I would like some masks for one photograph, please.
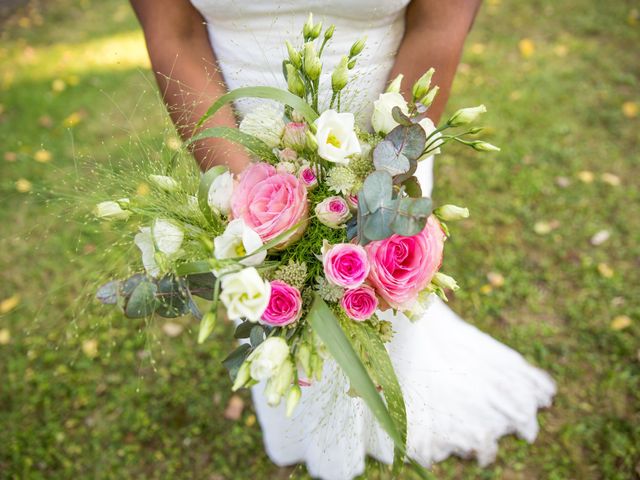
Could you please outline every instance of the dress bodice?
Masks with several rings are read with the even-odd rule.
[[[321,101],[327,102],[327,96],[330,92],[330,75],[342,56],[347,54],[353,42],[366,35],[368,39],[365,50],[358,58],[357,66],[351,71],[351,80],[343,97],[342,105],[352,110],[365,123],[371,102],[383,90],[397,50],[404,32],[404,12],[409,0],[356,0],[347,2],[335,0],[273,0],[269,1],[209,0],[192,0],[193,5],[198,9],[206,20],[210,39],[222,73],[229,89],[246,86],[271,86],[286,87],[282,72],[282,60],[288,57],[284,41],[288,40],[295,45],[301,44],[301,30],[310,12],[314,14],[314,22],[322,21],[325,27],[333,23],[336,28],[334,36],[323,53],[323,76],[321,80],[321,88],[325,94]],[[244,112],[250,103],[239,103],[240,114]]]

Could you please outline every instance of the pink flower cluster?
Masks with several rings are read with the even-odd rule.
[[[266,242],[289,230],[301,221],[307,218],[308,213],[307,190],[303,184],[293,175],[288,173],[280,173],[271,165],[264,163],[255,163],[247,168],[241,175],[237,186],[233,193],[232,204],[232,213],[234,218],[240,218]],[[297,239],[303,232],[306,226],[304,223],[277,246],[283,247]]]
[[[431,215],[425,227],[419,234],[409,237],[394,235],[384,240],[371,242],[365,248],[352,244],[337,244],[325,249],[323,256],[324,273],[328,281],[346,289],[340,304],[350,318],[360,321],[368,319],[378,307],[380,298],[384,306],[402,310],[411,306],[420,292],[426,288],[442,263],[444,243],[446,237],[437,219]]]

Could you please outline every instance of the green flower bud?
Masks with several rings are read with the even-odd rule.
[[[428,92],[431,82],[432,77],[435,71],[434,68],[431,68],[415,82],[412,88],[412,93],[414,101],[416,101],[424,97]]]
[[[306,135],[306,140],[307,148],[313,151],[317,151],[318,145],[317,140],[314,134],[309,130],[307,130]]]
[[[502,150],[498,147],[494,145],[487,142],[481,141],[476,141],[471,144],[471,145],[475,150],[479,151],[483,151],[487,152],[492,151],[498,151]]]
[[[353,45],[350,50],[349,57],[353,58],[354,57],[361,53],[364,48],[367,38],[367,36],[365,36],[353,43]]]
[[[401,84],[402,81],[404,76],[403,74],[398,74],[389,84],[386,90],[387,93],[398,93],[400,92]]]
[[[433,101],[439,90],[439,86],[435,86],[418,102],[422,104],[426,107],[430,106]]]
[[[305,40],[310,37],[311,37],[313,30],[314,27],[313,22],[313,15],[314,14],[310,13],[309,14],[307,21],[303,26],[303,36]]]
[[[331,24],[329,27],[325,32],[324,36],[325,40],[327,40],[331,39],[334,33],[335,29],[335,25]]]
[[[287,76],[287,82],[288,90],[292,93],[300,97],[304,97],[306,91],[303,83],[295,67],[291,64],[286,64]]]
[[[284,42],[288,51],[289,58],[291,62],[296,68],[300,68],[301,64],[301,57],[298,51],[294,49],[294,48],[288,40]]]
[[[290,389],[287,395],[286,402],[286,416],[290,417],[298,404],[302,394],[301,389],[298,385],[293,385]]]
[[[440,219],[444,221],[453,221],[463,219],[469,217],[469,211],[467,208],[459,207],[455,205],[448,204],[440,207],[434,210],[434,214]]]
[[[232,391],[236,391],[244,386],[250,379],[250,362],[244,361],[240,367],[237,373],[232,387]]]
[[[356,63],[356,61],[357,60],[353,59],[349,61],[347,65],[348,69],[351,70],[355,67]]]
[[[332,74],[332,88],[334,92],[338,92],[342,90],[347,84],[349,79],[348,74],[348,67],[347,65],[349,60],[347,56],[343,56],[338,65]]]
[[[312,80],[317,80],[320,76],[322,68],[322,64],[312,42],[308,42],[304,44],[303,53],[303,58],[304,70],[308,77]]]
[[[297,364],[302,367],[304,372],[307,377],[312,377],[311,354],[311,350],[310,346],[306,343],[301,343],[296,352],[296,356]]]
[[[316,24],[313,29],[311,33],[311,37],[314,39],[318,38],[320,36],[322,29],[322,22],[321,22],[317,24]]]
[[[446,122],[451,126],[460,126],[468,124],[474,121],[483,113],[487,111],[485,105],[480,105],[476,107],[465,108],[461,109],[454,113],[452,117]]]
[[[460,289],[456,281],[453,277],[447,275],[439,272],[434,275],[432,282],[437,286],[444,289],[449,289],[454,291]]]

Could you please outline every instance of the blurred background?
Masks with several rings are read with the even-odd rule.
[[[260,432],[247,391],[232,395],[226,373],[220,362],[229,348],[229,328],[217,330],[213,340],[198,346],[194,319],[133,321],[96,304],[91,296],[109,261],[109,233],[85,214],[93,205],[84,205],[72,185],[98,183],[95,167],[115,161],[135,163],[135,159],[179,144],[156,93],[141,33],[127,2],[120,0],[57,0],[24,2],[0,1],[0,470],[0,478],[309,478],[303,467],[280,469],[272,465],[263,450]],[[592,478],[625,479],[640,477],[640,60],[640,5],[637,0],[485,1],[468,41],[448,111],[482,102],[488,106],[486,139],[502,147],[500,154],[484,156],[453,147],[437,159],[435,198],[470,207],[472,218],[455,225],[445,267],[462,285],[450,304],[467,320],[524,354],[528,360],[552,373],[560,389],[553,408],[540,413],[541,432],[534,446],[512,437],[502,439],[497,463],[483,470],[470,460],[450,459],[432,469],[436,478]],[[383,469],[372,461],[365,478],[389,478]]]

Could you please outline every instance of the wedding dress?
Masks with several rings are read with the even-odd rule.
[[[435,299],[423,318],[413,324],[403,315],[394,316],[390,311],[379,314],[383,318],[392,321],[395,334],[388,348],[405,397],[408,421],[408,455],[427,466],[451,455],[474,456],[484,466],[495,458],[498,438],[513,432],[531,443],[538,432],[537,409],[550,405],[556,386],[546,373],[530,365],[516,352],[463,321],[439,299]],[[407,0],[358,0],[346,2],[337,0],[263,0],[259,1],[217,0],[191,0],[207,21],[211,41],[224,78],[230,89],[245,86],[272,85],[286,88],[282,73],[282,59],[287,56],[283,40],[300,41],[299,32],[309,12],[314,12],[315,20],[336,26],[334,38],[323,54],[325,89],[333,67],[354,41],[367,34],[367,45],[356,66],[344,106],[357,111],[359,122],[366,126],[371,113],[366,107],[383,91],[404,31],[404,16]],[[348,395],[349,384],[335,362],[327,360],[322,380],[304,388],[300,403],[290,419],[285,416],[283,405],[275,409],[267,405],[261,384],[253,388],[254,403],[263,432],[266,451],[273,462],[280,466],[305,463],[312,476],[328,480],[347,480],[363,473],[366,454],[386,463],[392,463],[393,451],[391,440],[381,429],[361,399]],[[424,192],[430,193],[432,186],[432,163],[428,160],[420,162],[418,174]],[[241,114],[252,108],[252,101],[241,101],[236,105]]]

